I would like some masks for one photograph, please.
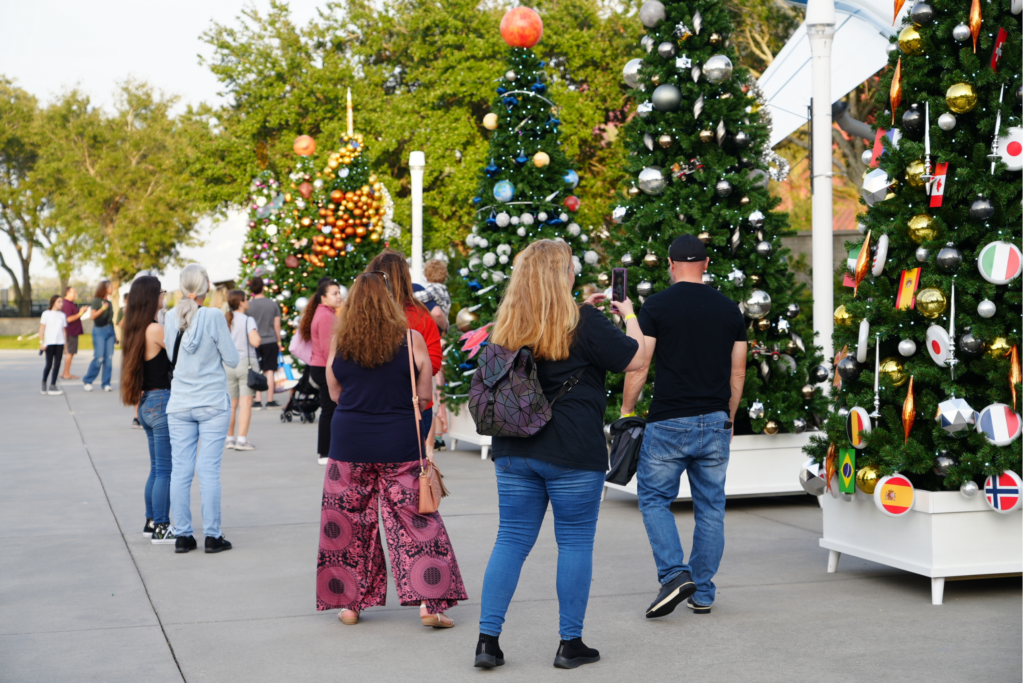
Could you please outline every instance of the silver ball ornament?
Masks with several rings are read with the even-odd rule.
[[[837,416],[844,419],[849,415],[849,411],[847,408],[843,407],[839,408],[836,412]]]
[[[985,349],[987,345],[983,340],[976,337],[968,326],[959,337],[958,344],[960,350],[969,356],[976,356],[981,354]]]
[[[506,80],[511,82],[517,80],[517,75],[515,71],[510,69],[506,72],[504,76]]]
[[[807,424],[805,419],[801,418],[796,418],[793,422],[793,433],[800,434],[805,432],[807,428]]]
[[[905,357],[909,357],[915,354],[917,349],[916,343],[910,339],[905,339],[900,341],[898,348],[900,354]]]
[[[958,269],[962,262],[962,255],[959,249],[951,242],[950,242],[937,253],[936,260],[936,265],[940,271],[946,274],[952,274]]]
[[[787,318],[792,319],[797,317],[801,313],[801,308],[799,304],[795,303],[790,303],[787,307],[785,314]]]
[[[928,259],[929,255],[929,251],[924,247],[919,247],[915,252],[915,258],[920,262],[924,262]]]
[[[980,316],[984,318],[990,318],[994,316],[996,312],[996,305],[992,301],[985,299],[978,304],[977,311]]]
[[[748,318],[755,319],[760,319],[767,315],[771,309],[771,296],[766,292],[759,289],[753,289],[744,302],[745,314]]]
[[[840,361],[837,367],[837,372],[843,380],[852,380],[859,376],[862,370],[862,368],[855,358],[849,356]]]
[[[863,164],[869,164],[873,156],[873,150],[868,149],[862,152],[861,159]]]
[[[634,262],[633,255],[628,252],[623,254],[620,260],[621,264],[626,267],[632,266]]]
[[[708,272],[704,272],[702,275],[702,280],[703,284],[708,285],[713,285],[715,279],[714,275]]]
[[[963,42],[971,38],[971,31],[968,25],[964,23],[960,23],[952,30],[952,35],[955,40],[959,42]]]
[[[642,170],[638,176],[638,187],[645,193],[649,195],[656,195],[661,194],[665,190],[667,183],[662,170],[660,167],[647,167]]]
[[[750,215],[748,219],[752,226],[756,228],[760,228],[764,225],[765,219],[764,213],[759,210],[756,210]]]
[[[922,26],[931,23],[934,17],[935,12],[932,6],[925,2],[918,2],[913,7],[910,14],[912,22],[918,26]]]
[[[662,112],[670,112],[678,110],[681,102],[682,93],[676,85],[672,84],[662,84],[655,89],[652,95],[652,103],[655,109]]]
[[[653,292],[653,284],[648,281],[641,281],[637,286],[637,295],[645,297],[650,296]]]
[[[751,144],[752,140],[749,134],[745,131],[741,131],[735,134],[733,139],[735,143],[740,149],[748,147]]]
[[[963,496],[967,498],[973,498],[978,492],[979,488],[976,482],[969,480],[962,483],[960,487],[960,491]]]
[[[818,365],[810,372],[811,379],[816,383],[822,383],[829,379],[829,368],[823,365]]]
[[[644,35],[641,39],[640,43],[645,52],[650,53],[654,47],[654,41],[652,37],[648,35]]]
[[[728,181],[723,179],[716,183],[715,188],[716,194],[720,197],[726,197],[730,195],[733,190],[732,184]]]
[[[952,113],[947,112],[940,115],[937,123],[941,130],[945,131],[949,131],[954,129],[956,125],[956,118]]]
[[[623,76],[624,80],[629,87],[633,89],[637,89],[641,87],[641,83],[639,71],[643,64],[643,60],[638,57],[627,62],[623,69]]]
[[[665,6],[658,0],[649,0],[642,5],[639,15],[642,23],[646,28],[652,28],[656,26],[666,18]]]
[[[756,253],[763,257],[767,258],[771,256],[773,252],[773,248],[771,243],[762,240],[756,245],[755,249]]]
[[[733,65],[730,59],[724,55],[714,55],[703,65],[702,74],[713,84],[718,84],[730,78],[733,71]]]
[[[673,58],[676,53],[675,45],[671,42],[663,42],[659,44],[657,49],[659,56],[665,59]]]

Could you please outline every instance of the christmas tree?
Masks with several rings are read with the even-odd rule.
[[[834,395],[836,410],[827,419],[824,435],[807,448],[819,462],[835,452],[853,453],[862,491],[871,493],[878,477],[899,472],[916,486],[932,490],[957,489],[972,496],[987,476],[1021,471],[1019,396],[1021,376],[1018,349],[1021,338],[1021,182],[1021,24],[1008,3],[954,3],[947,0],[931,0],[914,5],[902,28],[880,91],[878,103],[888,109],[878,126],[894,128],[881,138],[861,192],[868,208],[860,218],[867,232],[853,266],[852,287],[838,293],[834,345],[838,353]]]
[[[477,217],[465,244],[470,250],[467,264],[459,273],[468,282],[469,300],[457,301],[456,327],[449,334],[445,369],[447,401],[454,404],[464,401],[469,377],[475,369],[475,357],[495,315],[516,254],[536,239],[564,239],[574,248],[573,260],[580,286],[585,264],[592,266],[598,262],[598,254],[588,247],[589,237],[571,218],[581,205],[573,193],[580,179],[560,145],[558,107],[550,98],[545,63],[530,49],[541,39],[542,19],[531,9],[520,7],[507,12],[501,23],[501,35],[509,46],[506,72],[495,80],[499,83],[491,112],[485,115],[481,124],[491,132],[487,166],[482,170],[477,195],[472,199]]]
[[[643,4],[639,16],[646,30],[640,41],[642,55],[626,63],[623,77],[640,102],[625,131],[627,186],[611,217],[620,228],[612,233],[611,266],[628,268],[629,296],[636,302],[671,286],[667,265],[668,246],[683,233],[697,235],[709,248],[710,264],[704,281],[739,303],[749,322],[750,354],[743,399],[737,417],[737,433],[803,432],[825,413],[826,403],[821,391],[813,386],[824,379],[821,354],[813,344],[810,300],[805,286],[795,283],[780,237],[791,233],[786,214],[772,211],[780,201],[769,194],[769,178],[784,179],[789,166],[768,148],[769,124],[766,108],[747,69],[733,66],[737,57],[727,38],[732,24],[724,4],[708,0],[665,2],[651,0]],[[618,418],[624,375],[609,375],[608,421]],[[638,404],[638,414],[645,415],[653,392],[647,385]],[[608,283],[608,274],[601,274],[601,285]]]
[[[252,277],[262,277],[266,286],[271,292],[275,291],[277,274],[281,266],[279,258],[279,224],[284,216],[285,208],[285,195],[272,171],[264,170],[252,181],[248,206],[249,224],[241,258],[239,286],[247,289],[247,284]]]

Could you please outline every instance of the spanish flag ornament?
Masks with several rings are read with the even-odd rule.
[[[884,515],[896,517],[904,516],[912,509],[914,500],[914,486],[903,474],[895,473],[893,475],[882,477],[876,485],[874,493],[874,500],[877,507]]]

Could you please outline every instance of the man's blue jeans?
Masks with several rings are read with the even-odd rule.
[[[172,453],[167,421],[166,406],[170,396],[170,390],[166,389],[144,391],[138,409],[139,420],[148,438],[151,467],[145,490],[146,516],[157,524],[170,523],[169,511],[170,507],[169,492],[172,463]]]
[[[531,458],[502,456],[495,459],[499,499],[499,527],[497,539],[485,573],[481,602],[480,632],[495,636],[500,635],[505,616],[519,579],[522,566],[536,541],[550,500],[554,518],[555,535],[559,550],[556,582],[559,605],[561,638],[566,640],[581,637],[592,577],[593,546],[604,480],[604,472],[563,468]]]
[[[715,598],[715,586],[712,580],[718,569],[724,549],[725,484],[732,430],[724,428],[729,416],[724,412],[716,412],[698,416],[649,423],[645,429],[637,474],[639,504],[657,567],[659,580],[662,585],[667,584],[682,572],[689,572],[698,588],[692,599],[698,605],[711,605]],[[669,507],[678,495],[680,479],[684,470],[688,477],[692,496],[695,524],[690,562],[686,564],[675,518]]]
[[[83,379],[83,384],[92,384],[100,373],[102,364],[102,386],[110,386],[112,378],[112,360],[116,338],[113,325],[108,325],[101,327],[93,327],[92,334],[94,349],[94,356]]]
[[[221,538],[221,496],[220,473],[222,456],[230,419],[229,410],[207,407],[167,414],[167,418],[172,450],[172,467],[170,487],[171,510],[174,521],[172,532],[179,537],[193,535],[190,504],[190,491],[194,474],[198,472],[200,483],[201,506],[205,537]]]

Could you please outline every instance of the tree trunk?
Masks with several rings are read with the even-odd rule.
[[[22,258],[20,258],[22,269],[22,282],[20,287],[21,295],[18,305],[20,317],[31,317],[32,291],[32,287],[29,270],[30,260]]]

